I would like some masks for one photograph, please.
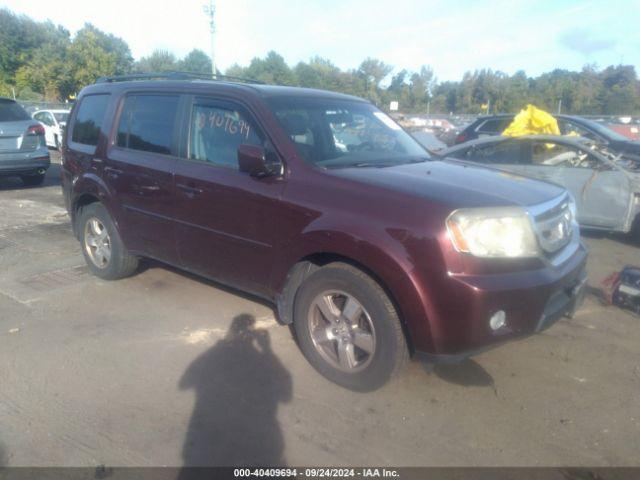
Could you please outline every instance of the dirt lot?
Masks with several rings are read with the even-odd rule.
[[[577,466],[640,465],[640,317],[601,304],[592,294],[574,320],[564,320],[542,334],[496,349],[460,365],[429,368],[414,362],[400,380],[372,394],[355,394],[330,384],[312,370],[294,344],[289,329],[277,325],[270,306],[192,276],[153,264],[131,279],[107,283],[88,275],[64,210],[54,164],[43,188],[23,189],[18,181],[0,179],[0,465],[177,465],[213,462],[306,465],[478,466],[499,465],[573,465]],[[606,275],[628,263],[640,263],[639,248],[621,238],[590,236],[589,284],[595,290]],[[233,321],[254,321],[261,338],[232,346],[223,341]]]

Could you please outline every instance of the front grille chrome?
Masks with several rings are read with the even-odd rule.
[[[547,254],[551,255],[557,252],[567,245],[571,240],[573,236],[574,220],[570,205],[570,199],[566,194],[562,198],[535,207],[530,210],[536,235],[541,249]]]

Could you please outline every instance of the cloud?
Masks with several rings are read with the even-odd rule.
[[[561,35],[559,40],[561,45],[571,50],[587,55],[600,51],[612,49],[616,44],[616,40],[612,38],[608,38],[586,29],[581,29],[579,28],[568,31]]]

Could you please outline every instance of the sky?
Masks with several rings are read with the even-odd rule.
[[[526,0],[495,1],[449,0],[215,0],[216,10],[215,56],[218,68],[223,70],[235,63],[246,66],[252,58],[276,50],[291,66],[317,55],[329,59],[342,69],[356,68],[367,57],[378,58],[398,69],[418,70],[422,65],[431,65],[438,80],[460,80],[465,71],[488,68],[512,74],[520,69],[532,76],[558,68],[580,70],[584,64],[595,64],[601,67],[621,63],[635,65],[640,71],[640,0],[612,1]],[[50,20],[65,27],[73,34],[88,22],[127,41],[136,59],[149,54],[155,49],[165,49],[181,57],[196,47],[210,53],[209,25],[202,8],[209,0],[157,0],[153,1],[119,0],[0,0],[0,6],[39,20]]]

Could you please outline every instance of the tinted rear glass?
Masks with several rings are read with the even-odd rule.
[[[82,100],[77,113],[73,128],[72,137],[72,141],[78,143],[93,146],[97,145],[102,124],[108,103],[109,99],[109,94],[100,94],[98,95],[91,95],[85,96]]]
[[[513,120],[511,117],[506,119],[494,119],[485,121],[477,130],[478,132],[487,133],[500,133],[506,129]]]
[[[122,147],[155,153],[171,154],[171,144],[176,117],[179,97],[175,95],[131,95],[126,98],[120,119],[117,138],[117,144]]]
[[[6,122],[17,121],[30,120],[30,117],[24,109],[18,104],[14,101],[8,100],[0,100],[0,122]]]

